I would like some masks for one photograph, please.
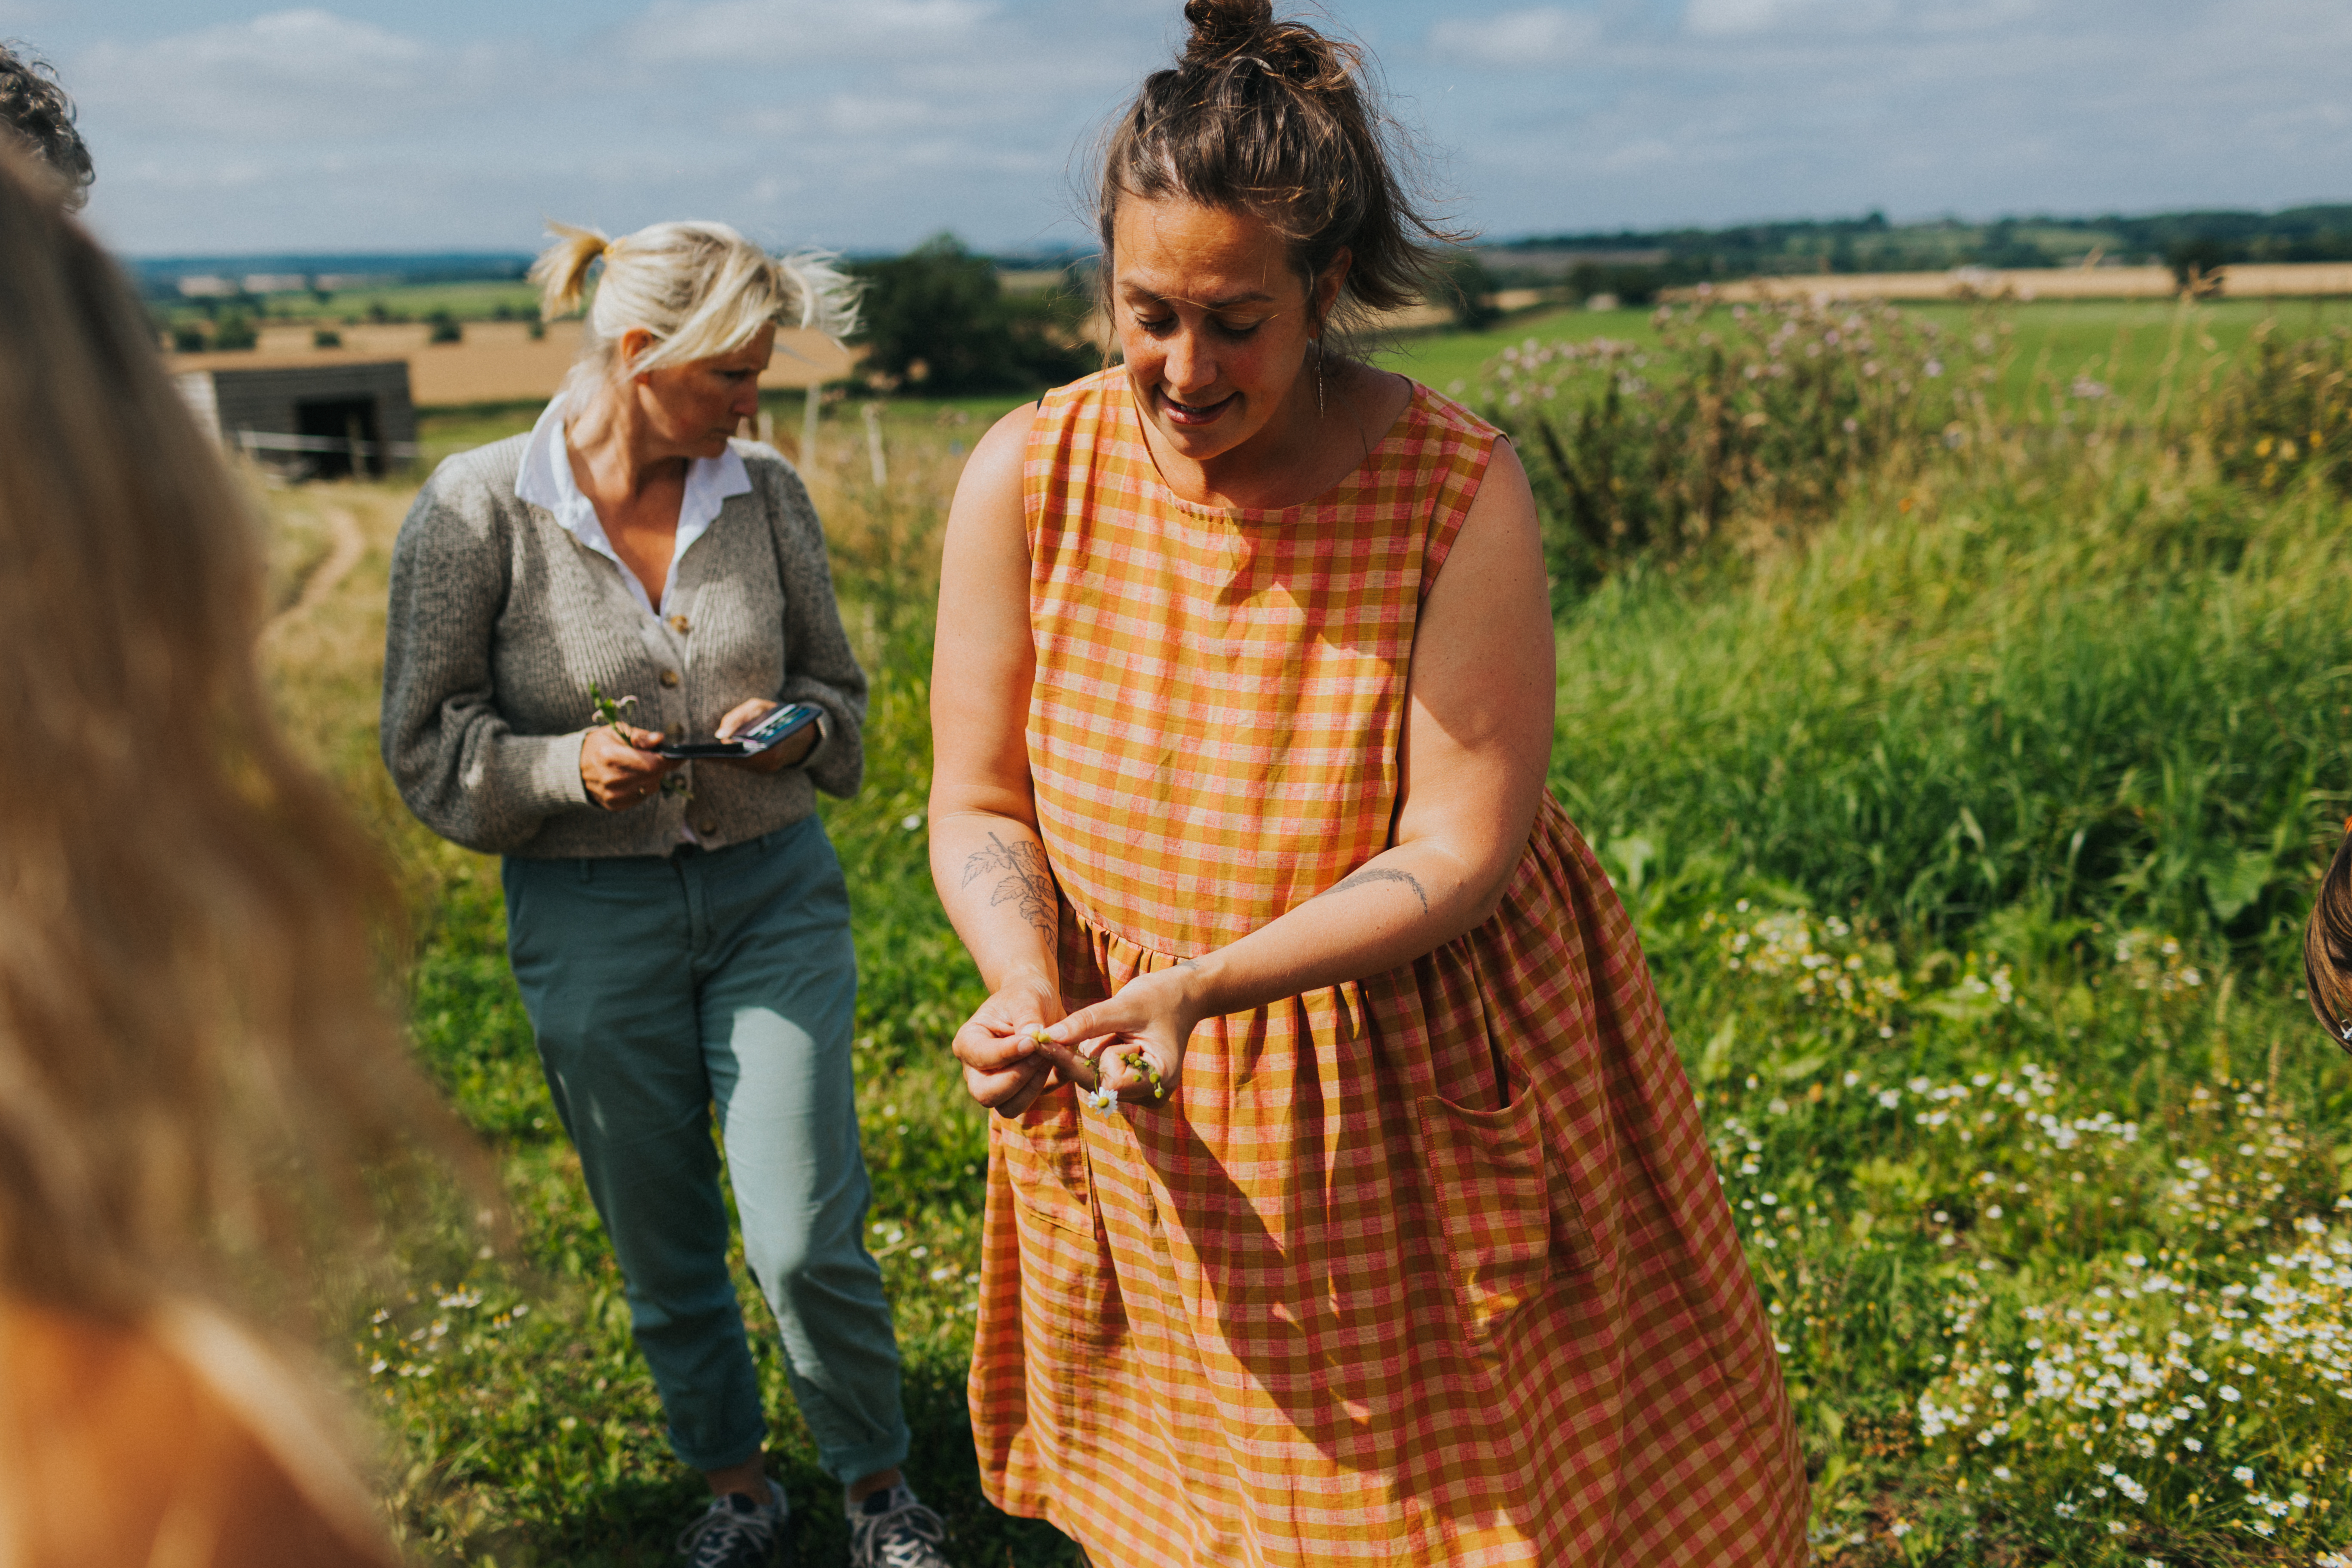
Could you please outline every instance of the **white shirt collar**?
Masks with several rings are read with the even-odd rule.
[[[649,616],[667,617],[676,595],[679,563],[688,549],[715,521],[728,498],[752,490],[745,463],[731,443],[720,458],[689,460],[669,568],[665,576],[663,600],[656,608],[640,580],[618,557],[592,504],[581,491],[572,470],[564,426],[564,396],[559,393],[539,417],[527,442],[515,489],[520,500],[545,508],[583,545],[613,561],[632,596]]]

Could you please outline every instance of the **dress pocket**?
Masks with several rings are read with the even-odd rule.
[[[1024,1331],[1092,1350],[1116,1343],[1127,1327],[1113,1264],[1095,1211],[1083,1129],[1074,1091],[1065,1086],[1040,1097],[1018,1121],[994,1120],[991,1135],[1012,1189],[1019,1251]],[[1062,1403],[1074,1396],[1069,1384],[1079,1369],[1066,1358],[1048,1356],[1032,1368],[1032,1398]]]
[[[1514,1103],[1496,1110],[1471,1110],[1434,1096],[1421,1099],[1414,1108],[1457,1300],[1473,1335],[1485,1339],[1497,1331],[1510,1314],[1540,1294],[1552,1279],[1554,1249],[1540,1114],[1534,1096],[1522,1093]]]
[[[1041,1095],[1018,1120],[992,1119],[995,1142],[1024,1218],[1056,1226],[1092,1239],[1096,1232],[1084,1137],[1075,1094],[1065,1086]]]

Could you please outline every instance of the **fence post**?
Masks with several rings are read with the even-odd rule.
[[[803,471],[813,469],[816,462],[818,430],[822,396],[822,384],[813,383],[805,390],[803,433],[798,465]]]
[[[883,411],[879,402],[867,402],[863,410],[867,436],[872,481],[878,489],[887,486],[887,468],[881,423]]]

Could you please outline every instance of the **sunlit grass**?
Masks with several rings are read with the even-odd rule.
[[[2167,377],[2192,388],[2240,357],[2259,324],[2274,320],[2284,333],[2306,333],[2352,321],[2352,300],[2221,300],[2179,306],[2168,301],[2041,301],[2009,307],[2004,315],[2011,329],[2000,347],[2000,403],[2011,411],[2048,410],[2051,391],[2085,380],[2100,384],[2126,403],[2150,403]],[[1532,310],[1484,333],[1442,332],[1404,337],[1380,356],[1380,363],[1476,405],[1483,366],[1507,345],[1607,338],[1647,347],[1658,340],[1646,308],[1597,311],[1564,307]],[[1904,303],[1903,312],[1958,332],[1971,326],[1972,308],[1958,303]]]
[[[2300,1011],[2290,943],[2352,765],[2345,504],[2310,489],[2264,499],[2220,482],[2195,451],[2042,434],[1883,480],[1866,474],[1837,512],[1754,552],[1623,574],[1564,614],[1555,787],[1601,848],[1643,933],[1780,1343],[1815,1482],[1816,1540],[1835,1563],[2307,1563],[2352,1540],[2342,1327],[2352,1070]],[[373,758],[385,550],[406,498],[396,487],[321,486],[270,494],[282,605],[325,555],[326,508],[356,515],[371,545],[351,579],[264,642],[285,713],[401,863],[416,932],[404,1000],[421,1057],[499,1158],[521,1231],[517,1257],[484,1258],[470,1226],[423,1224],[401,1245],[409,1285],[347,1314],[351,1376],[388,1434],[384,1493],[419,1555],[455,1563],[661,1562],[698,1489],[668,1456],[610,1258],[550,1108],[507,965],[494,863],[440,844],[406,818]],[[823,808],[852,883],[860,960],[859,1118],[877,1194],[873,1233],[906,1345],[916,1484],[950,1514],[961,1563],[1068,1562],[1050,1530],[997,1517],[981,1502],[962,1407],[986,1131],[943,1050],[979,985],[933,899],[924,862],[929,647],[940,526],[959,459],[995,408],[898,405],[885,416],[888,486],[873,487],[861,418],[829,418],[811,483],[828,522],[846,625],[876,681],[865,792]],[[803,1563],[842,1562],[846,1531],[762,1331],[754,1338]]]

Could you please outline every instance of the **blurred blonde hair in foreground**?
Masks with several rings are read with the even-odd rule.
[[[11,700],[0,762],[0,1564],[100,1560],[99,1538],[58,1534],[56,1515],[77,1505],[154,1513],[151,1549],[183,1563],[226,1562],[241,1528],[216,1490],[251,1471],[335,1521],[349,1562],[385,1560],[331,1412],[236,1321],[232,1302],[296,1318],[312,1297],[326,1238],[374,1232],[369,1185],[433,1152],[467,1162],[466,1143],[416,1073],[381,1006],[370,916],[393,909],[389,881],[367,842],[322,783],[292,759],[270,721],[251,654],[263,607],[257,519],[165,378],[141,307],[120,274],[17,152],[0,147],[0,684]],[[64,1415],[39,1403],[45,1386],[68,1398]],[[126,1451],[100,1426],[121,1415]]]

